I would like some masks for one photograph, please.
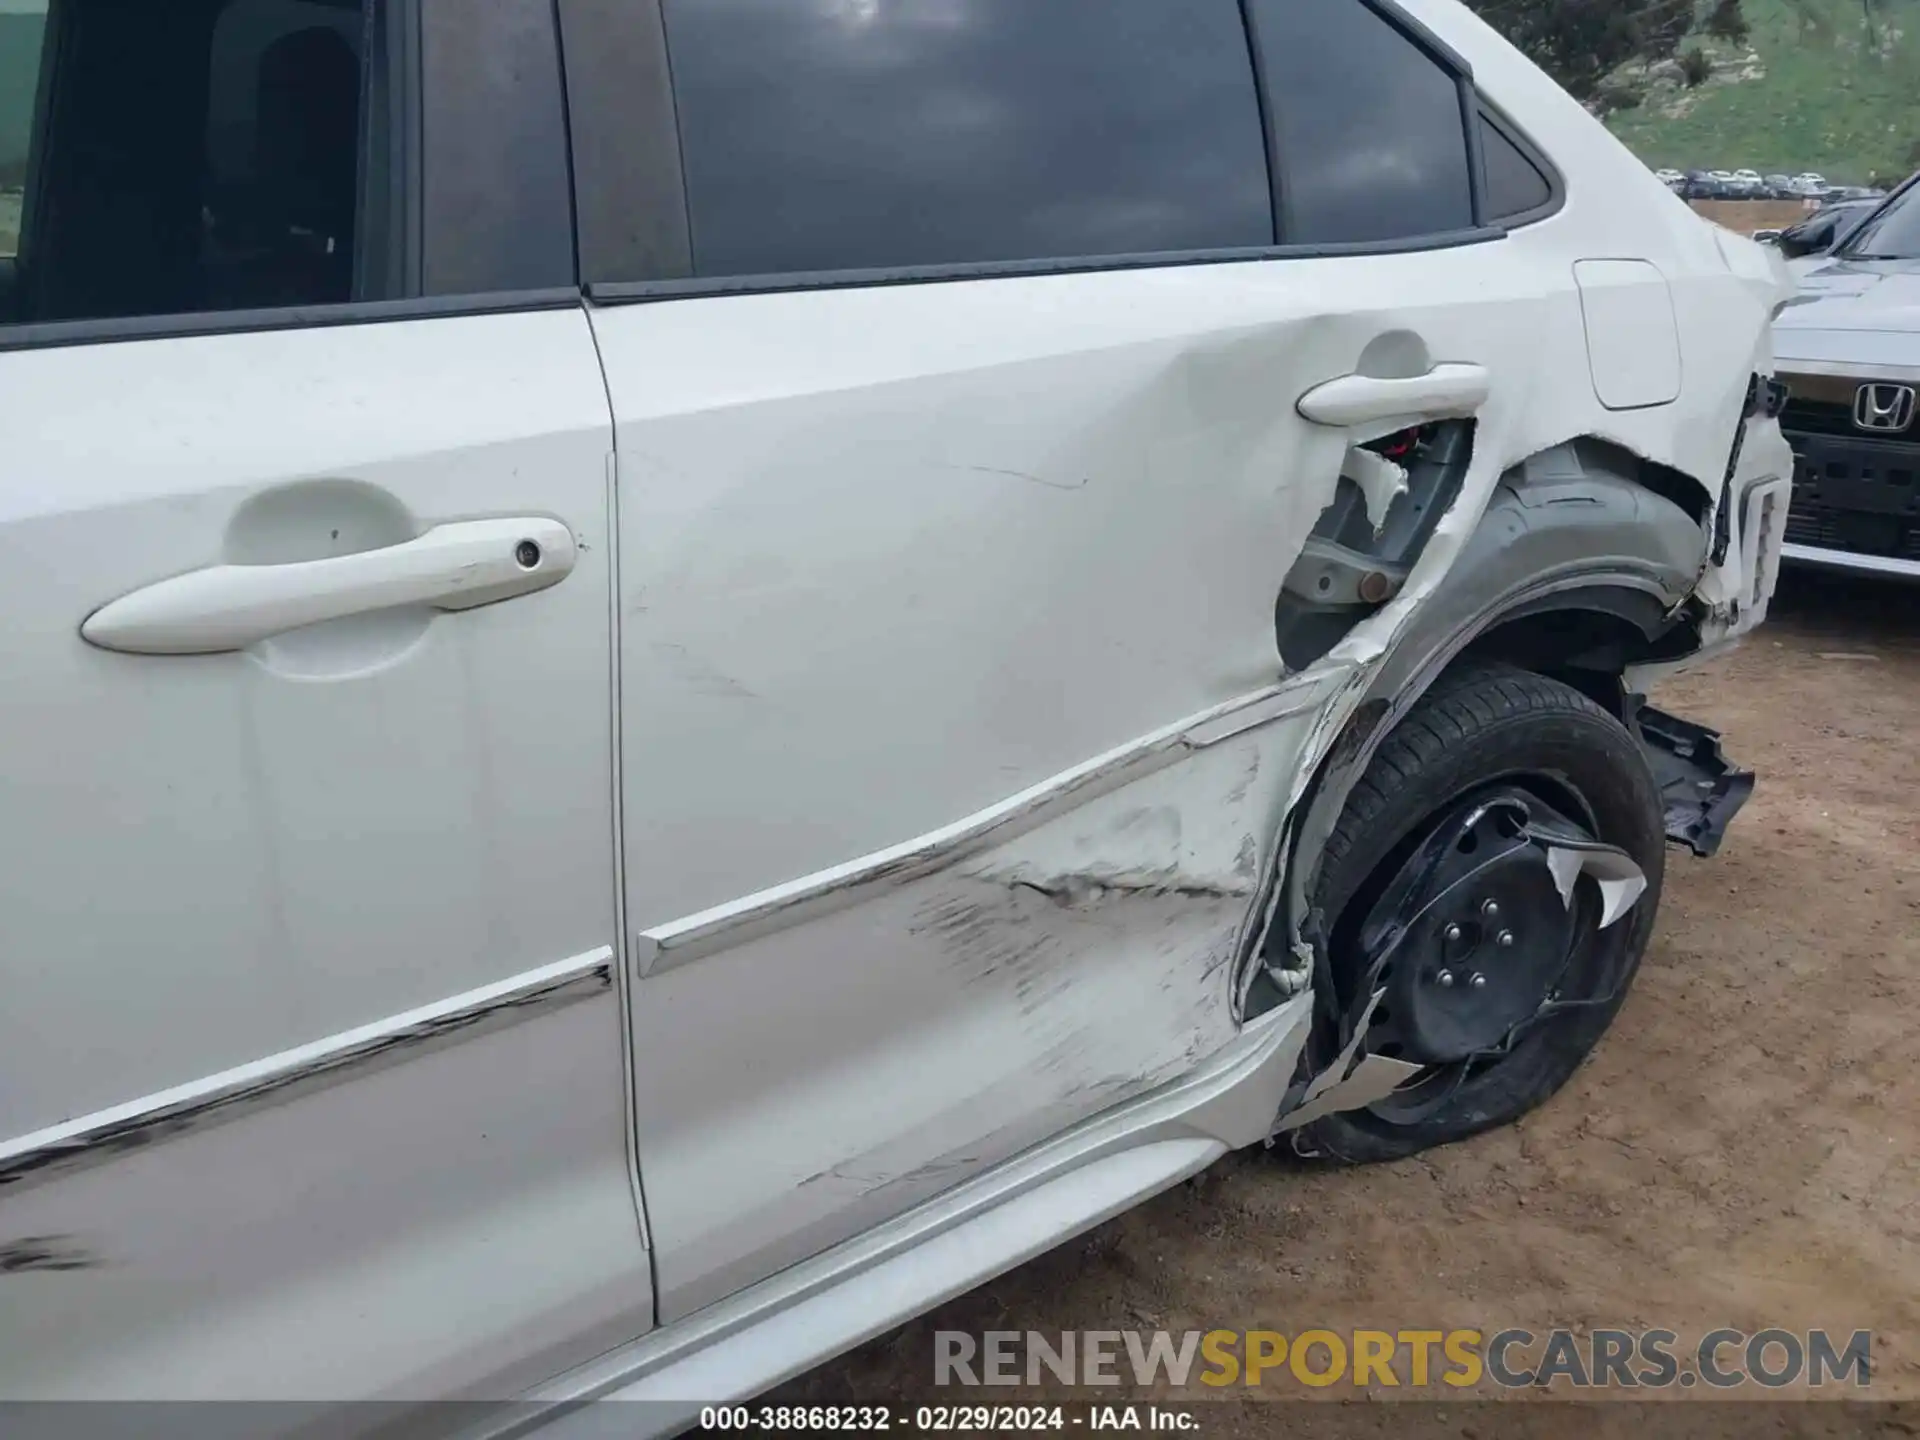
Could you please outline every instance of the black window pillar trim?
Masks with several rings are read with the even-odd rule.
[[[1471,200],[1471,212],[1475,226],[1484,227],[1491,223],[1484,149],[1477,91],[1469,78],[1461,77],[1457,83],[1462,122],[1466,139]]]
[[[60,52],[71,45],[72,19],[70,5],[60,0],[51,0],[44,24],[41,54],[36,72],[36,91],[28,143],[27,184],[23,197],[15,255],[16,283],[24,280],[18,269],[32,264],[37,214],[45,207],[46,174],[45,155],[51,142],[50,132],[56,112],[53,93],[56,77],[63,71]]]
[[[555,0],[570,135],[578,272],[585,286],[614,275],[647,275],[664,281],[693,276],[692,235],[662,0]]]
[[[422,80],[419,0],[371,0],[366,9],[363,40],[360,167],[353,304],[417,297],[422,293],[424,217],[421,186],[422,126]]]
[[[1268,177],[1273,243],[1281,244],[1289,229],[1287,179],[1281,162],[1280,117],[1270,98],[1269,82],[1264,49],[1257,38],[1255,21],[1250,9],[1251,0],[1239,0],[1239,9],[1253,77]]]
[[[1404,34],[1423,50],[1438,64],[1470,84],[1475,77],[1470,61],[1450,46],[1423,23],[1403,10],[1391,0],[1359,0],[1367,7]]]

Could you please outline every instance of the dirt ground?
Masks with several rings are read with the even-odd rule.
[[[1725,201],[1702,200],[1690,202],[1696,211],[1724,226],[1742,234],[1750,234],[1757,228],[1785,228],[1797,223],[1810,213],[1807,203],[1799,200],[1779,201]]]
[[[1693,1341],[1714,1327],[1873,1330],[1872,1397],[1920,1401],[1920,590],[1787,574],[1769,624],[1736,653],[1666,686],[1660,704],[1726,731],[1729,754],[1759,772],[1759,788],[1713,862],[1672,851],[1661,926],[1627,1005],[1594,1056],[1560,1095],[1516,1127],[1394,1166],[1326,1171],[1254,1152],[1240,1157],[782,1390],[783,1399],[928,1399],[935,1329],[982,1330],[1416,1328],[1668,1327]],[[1519,1412],[1531,1412],[1527,1434],[1641,1436],[1681,1420],[1673,1404],[1474,1405],[1436,1388],[1423,1404],[1337,1406],[1214,1401],[1204,1413],[1206,1435],[1333,1434],[1488,1436]],[[1827,1405],[1686,1406],[1688,1434],[1920,1434],[1920,1406],[1861,1410]],[[1034,1392],[952,1395],[940,1397],[1032,1402]],[[1282,1374],[1272,1399],[1298,1400],[1306,1391]],[[1212,1397],[1197,1386],[1167,1397],[1197,1403]],[[1364,1399],[1413,1399],[1406,1389]]]

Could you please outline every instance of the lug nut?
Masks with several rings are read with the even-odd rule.
[[[1451,988],[1455,982],[1452,972],[1448,970],[1441,970],[1436,977],[1438,984],[1443,988]]]
[[[1495,900],[1490,898],[1483,903],[1481,910],[1483,917],[1490,921],[1498,918],[1500,911],[1499,903]]]
[[[1476,990],[1483,989],[1487,983],[1485,975],[1477,972],[1471,975],[1470,982],[1471,987]]]
[[[1511,948],[1514,943],[1514,936],[1510,930],[1502,930],[1496,938],[1496,944],[1502,948]]]
[[[1464,932],[1459,924],[1449,924],[1444,931],[1444,938],[1449,942],[1457,942],[1461,940]]]

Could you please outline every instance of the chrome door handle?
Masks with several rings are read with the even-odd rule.
[[[438,526],[409,542],[348,555],[274,565],[219,565],[164,580],[110,602],[89,616],[81,627],[82,638],[101,648],[134,654],[183,655],[231,652],[292,629],[352,615],[414,604],[457,611],[540,591],[563,580],[576,563],[575,541],[566,524],[548,517],[469,520]]]
[[[1301,416],[1316,424],[1342,428],[1404,418],[1409,423],[1470,416],[1484,404],[1490,391],[1490,375],[1484,367],[1473,364],[1437,364],[1421,376],[1391,378],[1354,374],[1327,381],[1304,394],[1296,405]]]

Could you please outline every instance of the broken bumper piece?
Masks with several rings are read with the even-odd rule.
[[[1649,706],[1641,706],[1637,718],[1637,731],[1664,796],[1666,833],[1670,842],[1688,847],[1695,855],[1705,859],[1717,853],[1727,828],[1755,789],[1754,773],[1736,767],[1723,753],[1720,733]]]

